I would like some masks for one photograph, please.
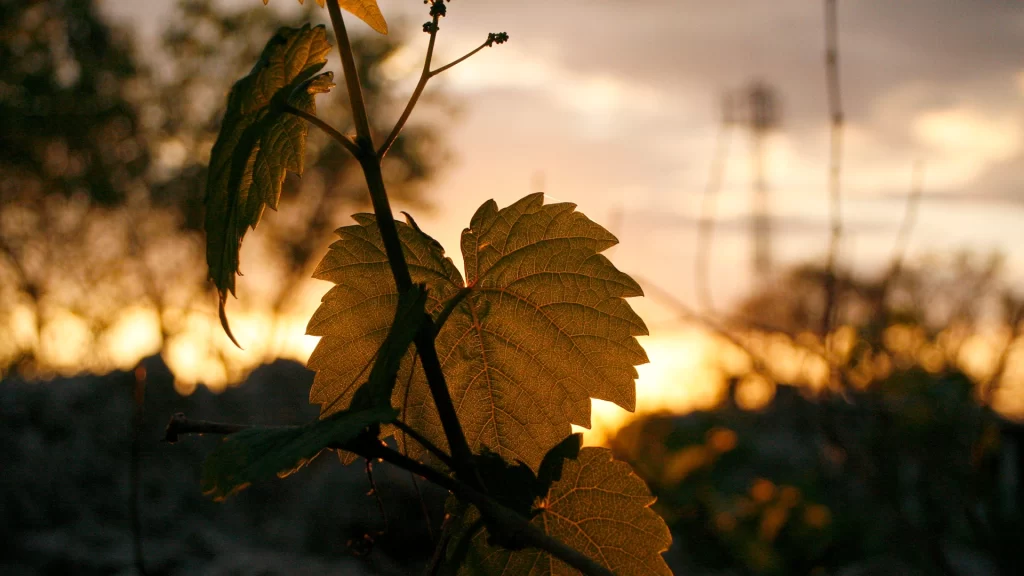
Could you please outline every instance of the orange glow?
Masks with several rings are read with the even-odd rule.
[[[162,346],[159,321],[155,310],[139,307],[134,307],[121,312],[119,319],[103,336],[101,345],[104,353],[110,360],[114,367],[124,370],[130,369],[138,363],[140,359],[158,352]]]
[[[589,445],[604,445],[618,429],[640,415],[662,412],[676,413],[714,407],[719,401],[722,388],[722,378],[711,362],[712,343],[698,331],[691,329],[682,329],[677,331],[639,338],[651,362],[637,367],[639,376],[636,382],[636,412],[632,414],[611,403],[598,400],[592,400],[592,426],[590,430],[574,427],[578,431],[584,432],[584,444]]]

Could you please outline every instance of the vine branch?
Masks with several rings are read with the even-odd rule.
[[[499,530],[527,545],[547,552],[588,576],[615,576],[613,572],[571,547],[542,531],[523,517],[458,478],[454,478],[388,447],[375,438],[363,436],[349,442],[328,445],[329,448],[350,451],[370,461],[380,459],[402,469],[420,476],[447,490],[460,499],[473,505]],[[167,441],[175,442],[180,434],[231,434],[251,426],[205,421],[191,421],[181,413],[173,415],[167,427]]]
[[[346,84],[352,104],[352,111],[358,135],[356,143],[360,153],[358,158],[366,180],[378,226],[398,292],[405,293],[412,285],[411,275],[404,255],[383,179],[379,156],[375,153],[369,130],[369,123],[350,44],[337,0],[328,0],[329,10],[345,72]],[[481,486],[469,446],[457,415],[441,366],[435,346],[436,329],[429,315],[424,315],[424,319],[417,333],[415,341],[430,391],[434,401],[452,456],[457,474],[475,486]]]
[[[401,420],[395,420],[392,424],[406,435],[418,443],[452,470],[455,466],[451,456],[438,447],[432,442],[417,431]]]
[[[338,0],[328,0],[327,4],[339,51],[347,90],[350,100],[353,118],[357,133],[357,140],[363,140],[358,144],[372,146],[372,135],[370,130],[369,121],[352,50]]]

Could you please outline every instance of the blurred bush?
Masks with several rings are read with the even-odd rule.
[[[993,382],[1000,382],[1017,332],[1020,305],[998,286],[995,259],[977,268],[961,257],[959,266],[926,266],[871,282],[842,277],[840,327],[827,350],[812,336],[822,317],[822,271],[802,267],[740,306],[740,315],[762,330],[747,339],[780,336],[820,357],[829,353],[834,367],[831,383],[781,382],[771,373],[772,356],[750,364],[759,374],[735,374],[720,408],[681,416],[654,416],[622,429],[612,444],[618,456],[632,463],[659,498],[655,506],[672,527],[676,541],[672,554],[678,574],[1022,574],[1024,566],[1018,547],[1024,540],[1024,426],[992,411]],[[994,321],[1013,331],[1001,354],[988,359],[979,379],[962,371],[964,343]],[[742,409],[736,396],[753,379],[774,388],[772,400],[756,409]]]

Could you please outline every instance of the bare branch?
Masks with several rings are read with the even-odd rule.
[[[400,420],[395,420],[392,424],[394,425],[406,435],[414,440],[426,449],[451,469],[455,468],[454,463],[450,455],[445,452],[428,439],[407,424]]]
[[[179,435],[190,434],[207,434],[224,435],[231,434],[251,427],[246,425],[232,424],[214,422],[198,420],[189,420],[184,413],[176,413],[171,418],[166,428],[164,441],[170,443],[174,443],[178,441]]]
[[[461,57],[445,65],[430,72],[428,76],[432,77],[438,75],[463,62],[471,57],[483,49],[489,47],[493,44],[493,40],[489,36],[489,39],[473,50]]]
[[[722,185],[729,148],[732,124],[732,100],[728,97],[724,99],[722,119],[716,139],[716,143],[707,183],[704,191],[695,249],[696,253],[694,276],[696,291],[701,307],[709,312],[715,311],[709,283],[708,268],[712,248],[715,218],[716,199]]]
[[[829,339],[837,304],[838,290],[836,272],[842,234],[841,195],[841,166],[844,120],[842,106],[838,65],[839,60],[838,45],[837,0],[825,0],[826,74],[830,127],[829,204],[830,208],[831,230],[828,257],[825,273],[825,301],[821,322],[821,338],[825,344],[826,356],[832,366]],[[830,381],[833,385],[837,385],[835,369],[831,369]]]

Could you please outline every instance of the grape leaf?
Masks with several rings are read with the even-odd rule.
[[[379,8],[376,0],[339,0],[339,6],[344,10],[348,11],[362,20],[380,34],[388,34],[388,29],[387,24]],[[325,0],[316,0],[322,9],[325,5]],[[304,3],[304,0],[299,0],[300,5]],[[269,0],[263,0],[265,6]]]
[[[533,194],[501,210],[490,200],[479,209],[461,238],[468,283],[464,281],[438,243],[409,224],[397,223],[413,281],[424,283],[428,289],[427,312],[437,318],[446,302],[468,285],[471,291],[453,310],[436,338],[437,351],[463,428],[474,451],[485,445],[509,461],[521,460],[536,472],[544,455],[571,433],[571,423],[590,426],[590,397],[612,401],[629,410],[634,409],[636,365],[648,360],[635,338],[648,330],[624,299],[643,294],[637,284],[599,253],[618,242],[609,232],[580,214],[572,203],[543,204],[543,194]],[[356,215],[356,224],[338,229],[339,236],[313,276],[335,283],[310,321],[307,333],[322,337],[307,365],[317,372],[310,396],[325,416],[347,407],[362,378],[361,374],[387,332],[398,299],[375,220],[371,215]],[[409,355],[403,362],[393,399],[405,422],[442,447],[447,444],[421,368]],[[410,454],[425,456],[417,446],[409,446]]]
[[[282,477],[293,473],[315,458],[321,451],[333,444],[340,444],[353,439],[369,426],[393,421],[398,413],[389,407],[378,407],[362,410],[340,412],[331,417],[302,426],[276,427],[253,427],[230,435],[207,458],[203,466],[202,479],[203,492],[221,500],[247,487],[251,482],[275,475]]]
[[[276,210],[286,172],[302,173],[307,131],[306,121],[284,111],[285,103],[310,113],[315,113],[314,95],[328,91],[334,86],[331,73],[315,74],[324,66],[329,47],[323,25],[311,28],[307,25],[299,29],[281,28],[267,44],[252,71],[234,85],[228,97],[227,110],[211,154],[205,203],[206,209],[207,258],[209,275],[219,290],[222,322],[230,337],[224,310],[227,293],[235,294],[235,276],[239,273],[239,250],[247,228],[256,228],[266,205]]]
[[[671,534],[663,519],[649,508],[654,499],[643,481],[632,472],[628,464],[612,459],[610,450],[601,448],[583,448],[576,460],[564,460],[562,479],[554,483],[531,522],[547,534],[578,550],[621,576],[640,575],[672,575],[661,554],[671,545]],[[465,559],[457,573],[461,576],[485,575],[490,576],[531,576],[579,574],[575,570],[544,551],[530,548],[514,551],[491,545],[486,530],[473,533],[468,530],[480,515],[473,508],[461,520],[462,531],[458,538],[472,537]],[[456,541],[449,549],[456,550],[460,547]]]
[[[422,285],[414,284],[408,291],[400,296],[394,319],[384,342],[379,350],[368,380],[356,393],[352,403],[352,408],[390,407],[397,376],[402,360],[412,343],[419,328],[424,321],[426,292]]]

